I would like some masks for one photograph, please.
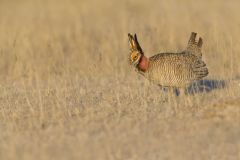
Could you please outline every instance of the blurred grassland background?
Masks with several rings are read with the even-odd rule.
[[[227,159],[236,160],[240,159],[240,41],[240,26],[239,11],[240,1],[236,0],[227,1],[223,0],[200,1],[190,0],[152,0],[148,1],[118,0],[104,0],[100,1],[86,0],[79,1],[75,0],[0,0],[0,159],[108,159],[138,159],[148,160],[171,159],[210,159],[214,160]],[[208,93],[203,92],[171,99],[155,85],[150,83],[138,74],[129,66],[127,58],[129,51],[127,33],[136,33],[146,55],[151,56],[160,52],[175,52],[185,50],[190,34],[193,30],[204,39],[203,50],[203,59],[208,64],[210,75],[205,79],[217,81],[224,81],[224,88],[214,88]]]

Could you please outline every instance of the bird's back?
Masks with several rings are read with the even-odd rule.
[[[145,77],[154,82],[163,86],[182,87],[183,87],[189,84],[195,80],[201,79],[202,78],[208,75],[208,70],[205,63],[197,56],[193,54],[191,54],[187,52],[183,52],[181,53],[161,53],[156,55],[149,58],[149,66],[148,70],[144,73]]]

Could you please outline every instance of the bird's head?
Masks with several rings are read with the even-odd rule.
[[[130,48],[129,59],[130,64],[134,66],[135,67],[137,67],[141,59],[141,58],[144,54],[141,47],[140,46],[138,42],[136,34],[135,33],[133,37],[131,34],[128,34]]]

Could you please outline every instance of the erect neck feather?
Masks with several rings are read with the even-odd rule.
[[[149,59],[143,55],[140,60],[138,66],[137,65],[138,69],[139,69],[144,72],[148,69],[149,63]]]

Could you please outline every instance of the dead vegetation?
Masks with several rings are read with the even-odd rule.
[[[29,0],[19,1],[13,1],[1,0],[0,5],[0,128],[0,159],[120,159],[142,159],[146,160],[171,159],[239,159],[240,153],[240,88],[238,79],[240,75],[239,55],[240,49],[239,36],[239,2],[218,0],[208,1],[201,1],[185,0],[180,2],[172,0],[168,1],[95,1],[55,0],[33,1]],[[198,82],[198,93],[186,95],[183,99],[176,97],[170,101],[166,94],[156,86],[150,83],[133,71],[127,60],[128,50],[127,33],[138,33],[146,55],[150,56],[158,52],[171,51],[180,51],[184,49],[189,35],[192,31],[198,32],[204,38],[203,51],[203,56],[209,68],[210,73],[205,82]]]

